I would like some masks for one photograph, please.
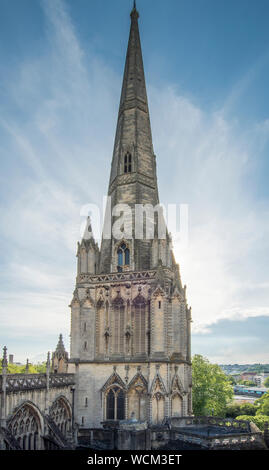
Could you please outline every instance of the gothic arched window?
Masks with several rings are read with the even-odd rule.
[[[9,423],[8,427],[13,436],[18,440],[19,444],[24,450],[28,450],[39,449],[41,446],[41,440],[39,441],[41,430],[41,423],[37,411],[32,404],[28,403],[24,403]],[[33,440],[33,435],[34,431],[37,437]]]
[[[133,306],[133,310],[134,332],[134,352],[136,355],[145,354],[146,352],[146,303],[144,299],[140,294],[134,299]]]
[[[49,413],[50,417],[56,425],[61,430],[63,434],[67,434],[65,433],[70,430],[71,415],[71,411],[69,406],[65,398],[64,397],[60,397],[55,400],[50,409]]]
[[[124,157],[124,173],[131,173],[132,171],[132,155],[128,152],[127,152]]]
[[[106,419],[111,420],[123,420],[125,416],[125,396],[123,390],[118,387],[114,386],[116,387],[111,388],[106,397]]]
[[[130,251],[128,247],[127,247],[125,243],[122,243],[119,247],[117,251],[118,261],[118,271],[121,272],[123,266],[129,266],[130,262]]]
[[[113,303],[113,313],[112,336],[113,354],[124,354],[124,341],[125,319],[125,310],[124,303],[121,297],[115,299]]]

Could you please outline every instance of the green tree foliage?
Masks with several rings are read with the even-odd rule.
[[[244,415],[255,416],[257,411],[257,406],[255,404],[249,403],[244,403],[240,405],[240,413],[238,414]]]
[[[255,401],[255,403],[257,406],[257,412],[256,414],[260,415],[264,415],[269,416],[269,392],[268,392],[262,396],[262,397]]]
[[[244,415],[255,416],[258,408],[257,405],[251,403],[247,403],[241,404],[232,403],[227,406],[226,411],[226,417],[235,418],[239,416],[240,415]]]
[[[237,382],[239,383],[237,384],[248,386],[256,386],[255,382],[247,380],[241,380]]]
[[[8,364],[8,367],[7,372],[10,374],[24,374],[26,371],[26,365]],[[35,364],[29,364],[29,366],[28,373],[32,374],[41,373],[45,373],[46,371],[46,364],[44,361],[42,364],[38,364],[34,365]],[[0,360],[0,375],[2,372],[2,360]]]
[[[264,423],[267,422],[269,423],[269,391],[260,398],[256,400],[254,404],[249,403],[245,403],[240,405],[236,404],[232,404],[227,407],[226,417],[231,417],[233,418],[251,421],[257,425],[261,430],[264,430]]]
[[[246,415],[241,415],[236,418],[238,420],[244,420],[252,422],[261,430],[263,431],[266,422],[269,422],[269,416],[261,415],[252,416]]]
[[[234,377],[230,375],[229,377],[228,377],[231,384],[232,385],[236,385],[237,382],[236,381]]]
[[[225,416],[226,409],[227,405],[231,400],[233,396],[233,389],[228,378],[223,371],[218,365],[210,363],[207,359],[200,355],[194,355],[192,362],[193,392],[193,410],[195,415],[211,415],[214,413],[215,416]]]
[[[34,366],[36,370],[37,373],[46,373],[46,362],[41,363],[40,365],[40,363]]]
[[[234,419],[238,416],[242,414],[241,410],[241,406],[240,404],[232,403],[233,404],[228,404],[226,408],[226,412],[225,417],[233,418]]]
[[[267,377],[267,378],[264,382],[264,386],[269,388],[269,377]]]

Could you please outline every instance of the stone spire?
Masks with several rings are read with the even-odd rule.
[[[132,238],[135,239],[134,226],[134,210],[135,204],[150,204],[154,206],[159,203],[156,173],[155,157],[153,147],[149,111],[140,38],[138,22],[139,15],[135,3],[131,13],[131,23],[121,94],[113,154],[108,194],[111,198],[111,211],[118,204],[127,204],[132,208],[133,224]],[[150,265],[150,242],[136,239],[133,248],[135,255],[133,270],[148,269]],[[100,259],[100,272],[110,272],[112,255],[115,248],[112,241],[106,236],[102,241]],[[111,217],[112,227],[115,220]]]
[[[95,247],[95,242],[92,229],[91,220],[89,215],[87,218],[87,219],[84,232],[82,239],[83,240],[89,240],[91,244],[93,244]]]
[[[125,65],[116,132],[109,189],[109,194],[113,193],[116,183],[115,179],[123,174],[128,173],[132,174],[132,180],[136,182],[136,189],[145,183],[145,178],[142,182],[142,177],[147,178],[146,183],[152,187],[153,191],[147,196],[147,202],[156,204],[158,199],[157,192],[157,185],[155,171],[155,158],[153,148],[147,95],[142,54],[138,22],[139,14],[134,3],[134,7],[131,13],[131,25]],[[143,202],[142,191],[141,186],[136,197],[136,203]],[[124,159],[128,152],[131,156],[131,164],[129,169],[129,159],[126,166]],[[116,199],[121,202],[122,197],[118,194]],[[123,184],[119,180],[118,184]]]
[[[60,355],[60,354],[64,355],[66,353],[63,341],[63,337],[61,333],[59,336],[59,338],[58,343],[56,349],[56,353]]]

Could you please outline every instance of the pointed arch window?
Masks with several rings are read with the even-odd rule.
[[[127,152],[124,157],[124,173],[131,173],[132,171],[132,154],[131,156],[130,152]]]
[[[130,264],[130,251],[128,247],[127,247],[125,243],[122,243],[119,247],[117,251],[118,261],[118,271],[121,272],[123,266],[129,266]]]
[[[114,387],[112,388],[111,388],[106,397],[106,419],[111,420],[123,420],[125,416],[125,395],[123,391],[123,390],[118,387]]]
[[[124,354],[124,341],[125,319],[125,309],[124,304],[122,298],[118,297],[113,304],[113,309],[112,326],[113,324],[112,333],[112,342],[113,354]]]
[[[133,307],[133,311],[132,316],[133,314],[134,330],[134,351],[135,355],[142,355],[146,353],[146,303],[143,297],[139,295],[135,300],[134,298]]]

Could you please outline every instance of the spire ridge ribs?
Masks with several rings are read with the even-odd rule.
[[[124,158],[124,154],[128,151],[132,153],[133,163],[131,168],[131,172],[135,172],[139,171],[147,176],[152,177],[155,173],[155,166],[147,95],[141,46],[138,22],[138,16],[135,2],[131,15],[131,24],[123,78],[116,133],[115,139],[110,180],[110,184],[114,181],[116,177],[124,173],[124,165],[121,163]],[[146,202],[156,204],[157,195],[153,195],[152,199]]]

